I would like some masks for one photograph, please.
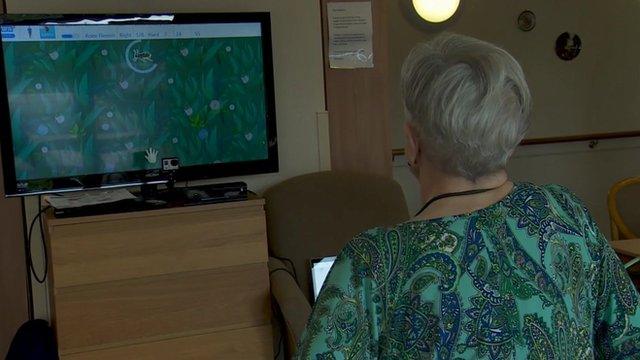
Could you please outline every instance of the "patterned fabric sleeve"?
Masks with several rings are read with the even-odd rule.
[[[638,309],[639,301],[638,293],[628,274],[626,269],[595,224],[592,224],[593,232],[598,238],[601,248],[601,257],[597,271],[594,294],[597,298],[596,313],[594,321],[595,346],[597,355],[603,359],[640,359],[640,310]]]
[[[358,253],[358,245],[354,245],[354,241],[361,242],[368,240],[360,235],[345,248],[337,258],[323,286],[299,344],[296,359],[375,359],[378,355],[378,342],[380,317],[379,312],[375,310],[373,298],[378,296],[374,280],[362,271],[361,260]]]
[[[557,185],[554,189],[556,199],[562,201],[562,197],[565,205],[569,207],[577,218],[577,222],[582,224],[582,230],[594,264],[593,294],[596,298],[594,322],[594,344],[597,359],[640,359],[640,314],[638,293],[625,268],[592,218],[588,210],[582,202],[568,190]]]
[[[609,245],[605,243],[600,266],[598,270],[598,277],[595,283],[596,287],[594,294],[597,298],[596,316],[594,320],[595,348],[600,359],[640,359],[640,312],[638,308],[638,293],[630,279],[625,268]]]

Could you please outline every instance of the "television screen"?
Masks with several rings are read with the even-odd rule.
[[[71,16],[31,20],[24,18],[5,19],[1,29],[4,92],[0,96],[5,113],[0,125],[6,193],[12,195],[131,185],[163,181],[162,159],[178,158],[181,168],[176,175],[178,181],[277,171],[277,155],[269,17],[267,13],[229,14],[131,16]]]

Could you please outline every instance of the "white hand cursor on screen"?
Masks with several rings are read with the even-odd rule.
[[[157,159],[158,151],[152,148],[148,148],[150,149],[146,150],[146,155],[145,157],[147,161],[151,164],[155,164],[157,161]]]

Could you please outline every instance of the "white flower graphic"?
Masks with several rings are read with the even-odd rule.
[[[231,46],[228,46],[225,48],[226,52],[231,52],[232,49]]]
[[[174,83],[174,79],[172,78],[168,78],[167,82],[169,83],[167,84],[171,84],[170,85]]]
[[[236,107],[235,106],[234,104],[230,104],[229,106],[229,110],[234,111]]]
[[[211,101],[209,105],[212,111],[213,110],[219,110],[221,106],[220,101],[215,99]]]
[[[65,116],[62,114],[60,114],[55,117],[55,121],[59,124],[60,124],[64,123],[65,119]]]
[[[49,128],[45,125],[43,124],[41,124],[37,127],[36,132],[39,134],[37,135],[43,136],[47,135],[49,132]]]
[[[41,83],[37,83],[34,85],[35,89],[40,90],[42,89],[42,85]]]
[[[49,57],[54,61],[58,59],[59,58],[59,54],[58,51],[54,51],[50,53],[49,52]]]
[[[241,81],[245,84],[247,84],[248,83],[250,79],[249,76],[245,75],[241,77]]]
[[[102,49],[101,51],[101,55],[106,56],[108,55],[108,50],[106,49]]]
[[[108,111],[106,114],[107,117],[109,118],[113,118],[114,115],[112,111]]]

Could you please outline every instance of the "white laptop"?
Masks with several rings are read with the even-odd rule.
[[[327,257],[316,259],[311,259],[311,277],[313,288],[313,296],[314,302],[318,296],[328,274],[336,259],[336,256]]]

